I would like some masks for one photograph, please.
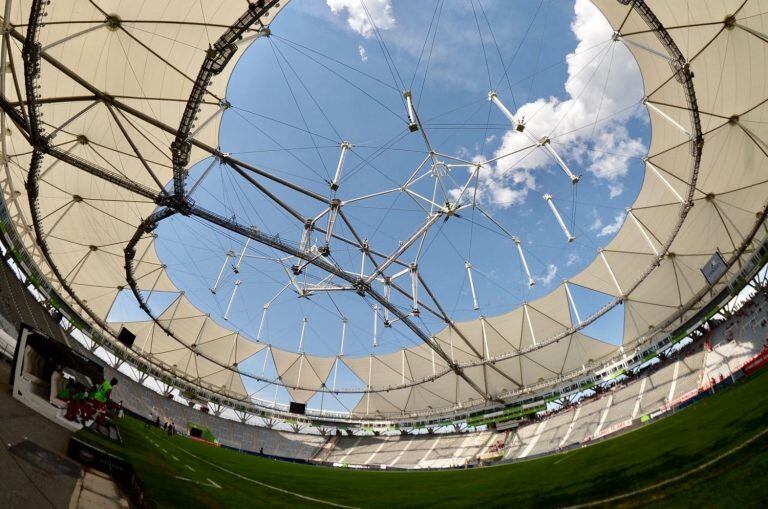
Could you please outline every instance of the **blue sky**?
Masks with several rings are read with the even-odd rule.
[[[343,140],[351,143],[336,196],[345,201],[400,186],[427,156],[421,133],[408,133],[402,90],[409,89],[434,151],[467,161],[487,161],[531,144],[488,99],[488,90],[495,90],[508,109],[538,136],[549,135],[554,149],[581,179],[577,190],[543,148],[529,149],[484,166],[471,186],[478,206],[514,236],[519,236],[536,285],[529,287],[513,241],[477,209],[470,206],[429,229],[419,259],[419,272],[455,321],[501,314],[549,292],[561,281],[583,269],[620,226],[642,183],[642,162],[648,142],[647,114],[640,104],[643,89],[633,60],[622,44],[611,42],[608,25],[587,1],[549,0],[410,2],[394,0],[293,0],[273,24],[271,38],[258,40],[241,57],[229,85],[227,99],[232,105],[221,124],[221,150],[328,197]],[[158,252],[178,287],[221,323],[237,279],[241,281],[227,324],[256,339],[265,302],[272,301],[260,338],[283,349],[298,350],[303,316],[309,320],[302,346],[307,353],[332,356],[339,353],[342,315],[349,319],[344,354],[385,353],[419,343],[400,323],[384,329],[379,311],[376,347],[373,340],[374,304],[350,292],[321,293],[299,299],[284,270],[296,261],[276,262],[277,253],[251,243],[238,273],[226,267],[216,295],[210,291],[229,249],[240,255],[246,240],[188,218],[176,217],[159,226]],[[300,240],[300,224],[231,170],[216,163],[194,197],[198,203],[295,243]],[[343,208],[356,230],[381,252],[390,253],[425,220],[426,200],[400,192],[351,203]],[[623,324],[619,307],[585,331],[595,337],[616,343]],[[311,218],[324,210],[319,203],[275,185],[267,186],[286,203]],[[360,270],[361,254],[347,245],[331,243],[333,261],[350,270]],[[583,318],[607,302],[607,298],[577,287],[573,292]],[[442,180],[446,195],[454,196],[471,175],[467,168],[453,166]],[[543,197],[548,193],[577,240],[569,244]],[[428,199],[436,188],[436,178],[428,174],[413,185],[412,191]],[[111,318],[136,316],[128,296],[115,305]],[[443,328],[438,320],[423,311],[418,322],[433,334]],[[261,374],[264,356],[259,354],[241,367]],[[466,263],[470,263],[480,310],[474,310]],[[309,269],[297,283],[322,281],[323,274]],[[360,385],[341,367],[339,386]],[[192,168],[191,181],[197,180],[211,161],[206,160]],[[175,296],[155,295],[152,300],[158,309]],[[351,403],[325,400],[325,408],[341,408]],[[275,389],[267,388],[258,394],[271,400]],[[350,230],[337,223],[337,232],[351,237]],[[410,301],[403,297],[396,303],[406,311]],[[311,243],[322,246],[323,236],[316,233]],[[415,258],[415,250],[408,250],[403,257]],[[274,367],[267,365],[265,374],[274,375]]]

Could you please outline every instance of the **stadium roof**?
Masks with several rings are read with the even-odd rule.
[[[185,198],[187,169],[204,158],[216,157],[265,188],[311,192],[219,151],[219,123],[227,108],[226,87],[237,60],[290,2],[264,1],[247,5],[239,0],[210,0],[198,3],[175,0],[145,2],[58,0],[52,3],[6,0],[4,18],[9,29],[2,55],[2,90],[16,114],[3,113],[3,196],[15,229],[40,268],[83,317],[114,336],[123,324],[108,322],[109,311],[121,292],[133,289],[149,313],[145,320],[124,324],[137,335],[134,350],[179,376],[237,399],[249,397],[242,376],[260,377],[237,368],[245,360],[268,347],[281,383],[295,401],[306,402],[318,391],[331,391],[326,382],[336,362],[343,362],[364,384],[353,391],[364,394],[352,412],[357,417],[394,417],[502,400],[556,378],[587,371],[620,354],[616,347],[579,332],[613,306],[624,304],[624,351],[648,341],[693,314],[703,301],[739,270],[739,260],[766,238],[768,87],[768,0],[662,1],[595,0],[615,31],[615,42],[627,44],[642,73],[652,132],[642,187],[619,232],[585,269],[547,294],[505,314],[449,324],[434,335],[425,334],[410,314],[395,306],[390,309],[422,343],[384,355],[330,357],[287,351],[218,324],[205,309],[198,309],[173,282],[156,250],[155,226],[172,214],[191,215],[300,259],[353,285],[358,283],[345,271],[311,251],[206,209]],[[575,316],[570,291],[576,285],[611,297],[611,302],[590,316]],[[718,249],[729,269],[712,289],[701,270]],[[167,309],[151,310],[144,294],[167,291],[178,295]],[[384,308],[389,303],[371,287],[362,285],[358,291]]]

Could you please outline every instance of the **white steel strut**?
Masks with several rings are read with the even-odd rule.
[[[662,110],[652,102],[647,97],[642,100],[643,104],[666,120],[671,124],[688,136],[690,137],[691,135],[690,131],[683,126],[669,115]]]
[[[575,236],[572,235],[567,226],[563,220],[559,212],[555,206],[552,200],[552,196],[548,194],[544,194],[543,197],[546,200],[558,223],[565,234],[569,242],[575,241]]]
[[[333,235],[333,231],[340,211],[341,203],[340,199],[333,199],[330,204],[328,216],[328,222],[325,237],[324,244],[320,250],[320,253],[326,256],[330,253],[330,242]]]
[[[256,341],[261,341],[263,329],[268,311],[271,305],[285,290],[291,286],[290,282],[285,285],[268,301],[263,305],[263,309],[257,333]]]
[[[373,309],[373,348],[378,347],[378,314],[379,308],[378,304],[374,304]]]
[[[655,245],[652,241],[646,230],[642,225],[633,212],[631,208],[627,208],[627,214],[632,220],[656,256],[660,255]]]
[[[240,271],[240,266],[248,248],[251,239],[246,237],[246,241],[242,251],[235,265],[233,265],[233,269],[234,273],[238,274]]]
[[[424,224],[405,241],[399,246],[397,250],[380,264],[376,268],[366,279],[365,282],[369,284],[379,275],[381,274],[393,263],[418,239],[443,215],[439,213],[434,213],[429,215]]]
[[[662,59],[668,61],[666,62],[671,62],[672,60],[669,55],[648,46],[640,43],[630,38],[627,38],[618,32],[614,32],[613,39],[614,43],[620,41],[628,45],[641,49]]]
[[[333,180],[330,185],[331,190],[334,191],[338,190],[340,182],[341,175],[347,152],[352,148],[352,145],[348,142],[345,141],[340,144],[341,150],[335,173]]]
[[[473,303],[473,310],[479,310],[480,307],[478,302],[475,288],[474,283],[472,271],[472,265],[469,261],[465,262],[465,266],[468,276]]]
[[[526,259],[521,245],[521,240],[518,238],[514,238],[515,245],[521,260],[522,265],[526,273],[528,280],[528,285],[531,287],[535,286],[536,283],[532,276]]]
[[[411,283],[412,305],[412,312],[413,316],[419,316],[420,313],[418,295],[418,266],[415,264],[411,264],[410,269]]]
[[[523,303],[523,308],[524,314],[528,327],[532,340],[533,345],[537,345],[536,337],[533,326],[531,321],[527,303]]]
[[[339,357],[337,356],[334,363],[334,371],[332,388],[335,392],[336,388],[336,384],[338,371]]]
[[[662,174],[657,167],[646,158],[644,162],[665,185],[670,191],[681,203],[685,203],[685,201],[682,197],[677,191]]]
[[[418,128],[415,111],[413,104],[412,94],[410,90],[406,90],[403,94],[404,99],[405,98],[407,110],[408,120],[408,127],[411,132],[417,132]]]
[[[344,345],[345,339],[348,320],[345,316],[342,319],[342,327],[340,345],[340,351],[339,356],[342,357],[344,356]]]
[[[384,277],[384,297],[388,303],[391,301],[391,279],[388,277]],[[390,321],[389,309],[384,308],[384,313],[383,324],[386,328],[391,326]]]
[[[215,157],[211,162],[206,168],[201,175],[195,182],[188,192],[186,196],[189,199],[196,190],[202,183],[205,179],[213,167],[219,161]]]
[[[481,329],[483,340],[483,344],[484,348],[483,355],[484,359],[490,358],[490,352],[488,344],[485,316],[480,316]]]
[[[225,269],[229,262],[230,258],[234,258],[235,254],[233,251],[229,250],[225,255],[225,259],[219,272],[216,280],[214,284],[210,289],[211,293],[216,294],[218,288],[222,278]]]
[[[570,289],[568,281],[564,281],[564,285],[566,293],[578,325],[582,324],[582,321],[577,308]]]
[[[555,150],[551,147],[551,140],[548,136],[540,137],[536,136],[524,123],[515,118],[513,114],[509,111],[499,98],[495,91],[490,91],[488,95],[489,100],[496,105],[512,124],[517,132],[522,133],[538,146],[543,147],[550,156],[551,156],[566,175],[574,184],[578,182],[580,178],[572,172],[565,162]]]
[[[225,312],[223,316],[224,320],[228,320],[229,314],[233,303],[241,282],[240,280],[236,280],[234,284],[234,287],[230,298]]]
[[[269,303],[265,303],[263,307],[263,309],[258,329],[257,334],[256,340],[261,342],[261,338],[266,317],[270,304]]]
[[[306,328],[308,322],[308,318],[305,316],[302,320],[302,324],[300,333],[299,346],[299,350],[298,348],[299,353],[303,353],[304,351],[304,340]]]
[[[616,277],[614,272],[611,267],[606,257],[605,258],[604,249],[599,249],[599,255],[603,262],[618,292],[618,296],[623,296],[623,292]]]

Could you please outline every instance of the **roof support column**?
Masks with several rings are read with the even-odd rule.
[[[577,325],[581,325],[582,321],[577,308],[570,289],[568,281],[564,281],[564,287],[569,301],[577,321]]]
[[[670,116],[658,107],[648,98],[643,98],[643,104],[666,120],[671,124],[690,137],[691,133],[684,127]]]
[[[527,303],[524,303],[523,306],[524,313],[527,324],[528,325],[531,336],[532,337],[533,345],[537,344],[536,340],[536,336],[531,321]]]
[[[646,157],[645,161],[646,165],[651,168],[654,173],[666,186],[681,203],[685,203],[685,201],[682,197],[677,191],[661,173],[655,165],[653,164]]]
[[[644,227],[641,224],[634,214],[631,208],[628,208],[627,211],[628,216],[632,219],[633,222],[641,233],[655,255],[659,257],[659,253],[655,245],[650,238]]]
[[[620,297],[623,297],[623,292],[612,269],[609,264],[606,257],[605,257],[603,249],[600,248],[599,255],[603,262],[617,290]]]

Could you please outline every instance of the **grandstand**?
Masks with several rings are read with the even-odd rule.
[[[503,455],[505,460],[524,459],[576,447],[648,421],[650,416],[657,416],[697,396],[708,378],[705,373],[719,373],[718,369],[731,369],[736,372],[768,344],[768,331],[738,339],[724,340],[727,331],[758,323],[754,314],[763,312],[767,294],[759,292],[744,310],[718,324],[709,333],[708,338],[717,338],[718,343],[709,350],[708,343],[701,339],[665,360],[645,369],[628,381],[617,383],[605,391],[529,423],[522,423],[506,438],[507,432],[482,431],[463,433],[359,435],[340,434],[326,437],[315,434],[279,431],[224,419],[177,402],[136,383],[116,370],[109,373],[121,379],[114,397],[135,413],[147,418],[152,415],[174,422],[179,429],[188,429],[188,423],[199,423],[211,429],[221,444],[235,449],[254,452],[263,450],[266,455],[342,466],[411,469],[456,468],[479,463],[481,457],[492,444],[500,441],[504,443]],[[738,357],[725,352],[738,351]],[[724,349],[729,343],[734,350]]]
[[[731,369],[735,372],[764,348],[768,339],[768,328],[762,335],[762,340],[754,340],[760,335],[751,335],[724,343],[726,331],[757,323],[755,317],[766,301],[766,295],[760,292],[745,310],[719,324],[711,330],[709,337],[723,339],[708,352],[706,341],[700,340],[665,361],[644,370],[627,382],[620,382],[607,390],[531,423],[523,423],[513,431],[504,452],[504,458],[508,460],[529,458],[581,445],[644,422],[652,415],[656,416],[697,396],[709,373],[719,373],[718,369]],[[180,429],[187,429],[190,422],[201,424],[211,429],[222,444],[235,449],[256,452],[262,450],[266,455],[347,466],[415,469],[451,468],[477,464],[487,448],[505,434],[488,431],[461,433],[370,435],[351,435],[342,434],[326,437],[315,434],[278,431],[221,418],[200,411],[150,390],[114,370],[109,373],[122,380],[115,391],[115,398],[123,402],[125,407],[146,418],[152,415],[174,422]],[[724,353],[738,350],[738,355]],[[725,349],[727,343],[733,350]]]
[[[113,392],[113,400],[122,401],[125,408],[148,419],[152,416],[156,416],[163,422],[173,422],[178,429],[188,433],[190,424],[197,424],[209,428],[220,444],[238,450],[254,452],[262,451],[268,455],[285,458],[305,460],[311,459],[327,439],[318,435],[303,434],[272,430],[267,428],[245,424],[228,419],[224,419],[177,402],[167,396],[154,392],[115,370],[108,370],[108,377],[116,377],[120,382]]]

